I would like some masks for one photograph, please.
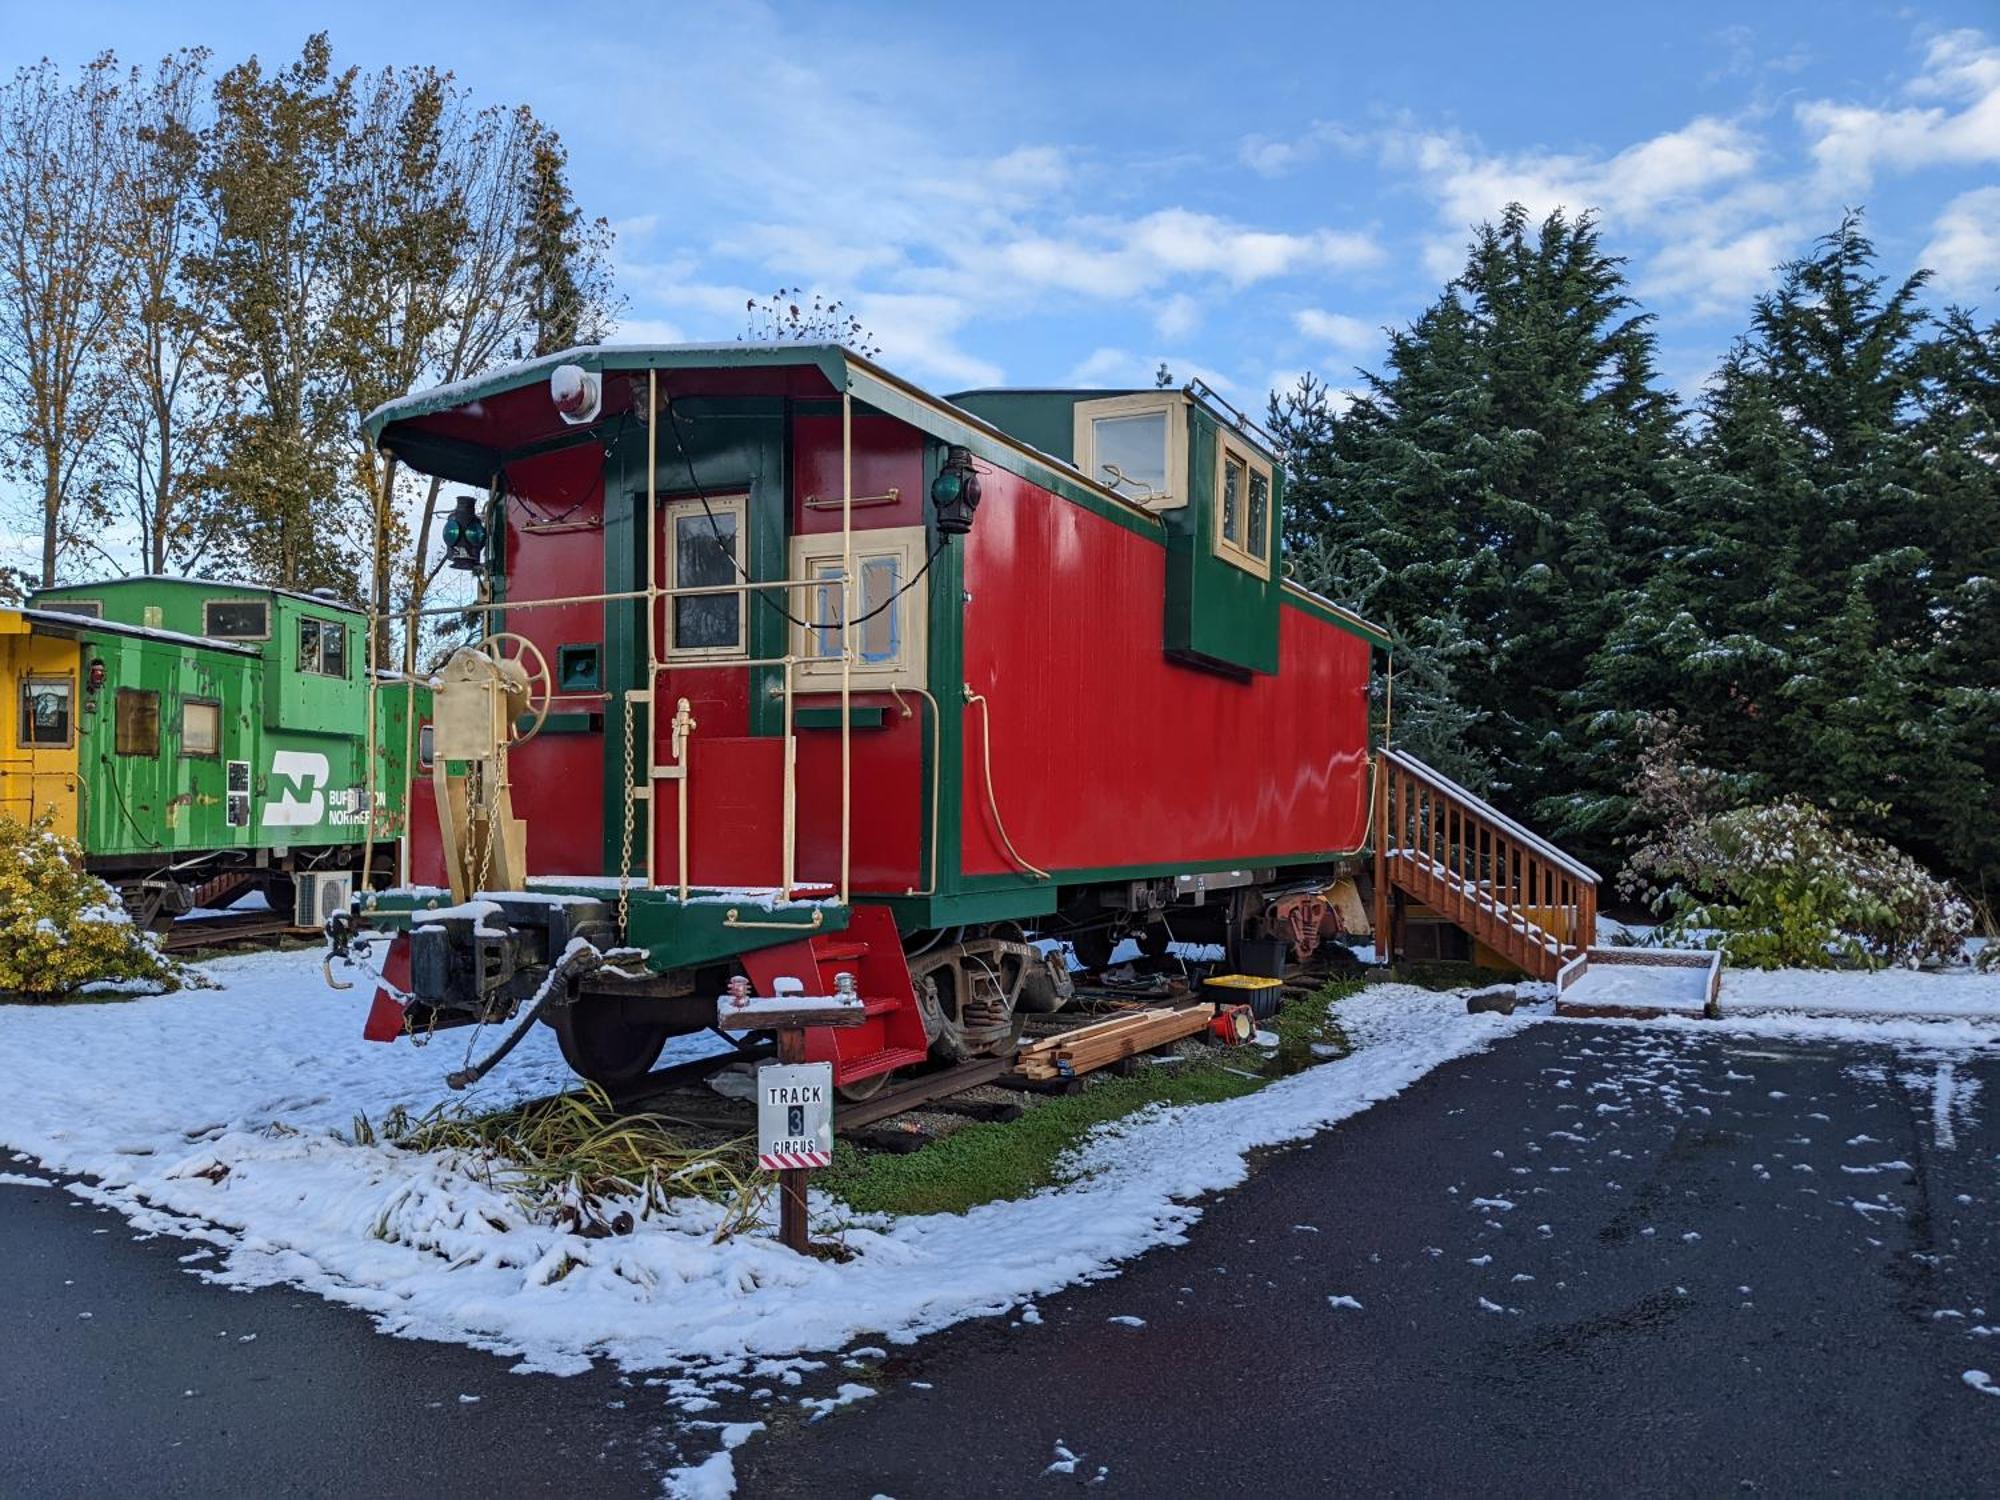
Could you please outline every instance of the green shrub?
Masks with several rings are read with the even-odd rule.
[[[179,967],[164,956],[130,920],[115,891],[83,871],[80,846],[53,833],[46,818],[31,825],[0,817],[0,992],[32,999],[52,999],[70,995],[95,982],[151,982],[170,989],[180,984]]]
[[[1660,930],[1661,939],[1722,948],[1731,964],[1754,968],[1905,965],[1910,967],[1959,961],[1972,928],[1972,910],[1947,884],[1934,878],[1914,859],[1884,842],[1836,825],[1827,813],[1807,802],[1791,800],[1699,816],[1635,851],[1629,872],[1652,894],[1655,908],[1669,918]]]

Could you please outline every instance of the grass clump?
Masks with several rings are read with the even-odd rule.
[[[768,1182],[758,1176],[748,1136],[714,1146],[690,1143],[664,1116],[619,1114],[604,1091],[588,1083],[581,1091],[482,1115],[445,1104],[414,1120],[399,1108],[385,1117],[380,1129],[358,1116],[351,1137],[359,1144],[384,1143],[415,1152],[461,1152],[480,1181],[509,1195],[528,1217],[592,1234],[628,1232],[635,1207],[641,1220],[679,1198],[700,1198],[732,1207],[724,1234],[751,1218]]]
[[[1061,1180],[1060,1160],[1090,1129],[1152,1105],[1207,1103],[1251,1093],[1268,1081],[1246,1068],[1226,1064],[1237,1053],[1165,1066],[1148,1066],[1127,1077],[1100,1074],[1080,1093],[1047,1098],[1015,1121],[972,1124],[908,1156],[863,1152],[837,1139],[833,1167],[816,1174],[815,1182],[859,1211],[904,1214],[961,1211],[991,1200],[1022,1197]]]

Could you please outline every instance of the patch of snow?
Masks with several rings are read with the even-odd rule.
[[[1328,1302],[1331,1307],[1355,1310],[1363,1310],[1363,1304],[1356,1298],[1351,1295],[1344,1294],[1328,1295]]]
[[[663,1493],[671,1500],[729,1500],[736,1490],[732,1453],[751,1436],[764,1428],[764,1423],[725,1424],[720,1428],[721,1446],[700,1463],[671,1471],[664,1479]]]
[[[1110,1316],[1106,1321],[1115,1324],[1136,1328],[1142,1328],[1147,1326],[1146,1320],[1136,1316],[1127,1314]]]
[[[483,1158],[414,1153],[350,1138],[357,1114],[377,1122],[399,1104],[414,1116],[455,1097],[442,1081],[466,1051],[458,1033],[442,1033],[427,1047],[361,1041],[366,993],[330,994],[319,981],[317,952],[238,955],[205,966],[219,987],[100,1007],[0,1007],[0,1140],[57,1170],[96,1178],[72,1191],[122,1212],[138,1229],[180,1232],[216,1247],[224,1258],[195,1272],[229,1286],[294,1285],[370,1313],[385,1331],[492,1348],[539,1370],[577,1371],[599,1356],[634,1368],[685,1367],[718,1376],[803,1349],[840,1348],[871,1334],[893,1344],[1099,1276],[1148,1249],[1182,1241],[1205,1196],[1240,1184],[1254,1149],[1299,1141],[1398,1093],[1434,1068],[1538,1022],[1533,1017],[1467,1016],[1453,996],[1400,985],[1377,985],[1341,1003],[1354,1055],[1280,1079],[1241,1099],[1144,1111],[1095,1130],[1065,1159],[1059,1187],[956,1214],[863,1217],[815,1194],[815,1214],[846,1220],[850,1264],[798,1258],[757,1229],[714,1244],[727,1210],[694,1200],[635,1214],[635,1232],[596,1240],[527,1219]],[[537,1028],[469,1100],[481,1112],[567,1089],[573,1083],[547,1028]],[[674,1040],[663,1063],[711,1053],[724,1044],[707,1035]],[[795,1371],[767,1369],[758,1378],[797,1384]]]
[[[56,1185],[53,1180],[45,1177],[8,1172],[0,1172],[0,1186],[43,1187],[52,1187]]]
[[[1758,970],[1725,970],[1720,1001],[1724,1017],[1792,1013],[1834,1017],[2000,1022],[2000,969],[1983,973],[1969,970],[1930,972],[1890,969],[1876,971]]]

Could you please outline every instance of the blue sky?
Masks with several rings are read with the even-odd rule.
[[[1468,227],[1518,197],[1535,209],[1594,207],[1660,326],[1663,370],[1684,392],[1696,389],[1778,263],[1800,252],[1850,204],[1863,205],[1892,272],[1926,261],[1939,271],[1939,297],[2000,307],[2000,14],[1989,4],[1394,4],[1219,5],[1010,3],[1003,6],[353,3],[119,5],[0,0],[0,61],[81,60],[103,47],[142,61],[182,43],[282,59],[312,26],[328,27],[344,62],[447,65],[484,101],[528,103],[565,137],[580,201],[615,222],[628,338],[735,337],[748,295],[792,283],[846,297],[882,342],[884,362],[939,391],[986,383],[1146,384],[1160,359],[1251,407],[1308,368],[1341,387],[1380,358],[1382,325],[1408,321],[1459,265]]]

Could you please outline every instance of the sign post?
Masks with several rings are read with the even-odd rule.
[[[757,1029],[776,1031],[779,1062],[758,1069],[757,1098],[760,1167],[777,1172],[780,1190],[780,1242],[802,1255],[809,1250],[806,1187],[808,1171],[831,1163],[834,1083],[831,1062],[806,1062],[806,1027],[859,1025],[867,1018],[862,1000],[854,994],[850,975],[836,976],[836,996],[811,998],[795,991],[768,998],[752,996],[747,979],[735,979],[717,1006],[717,1026],[732,1031]]]

